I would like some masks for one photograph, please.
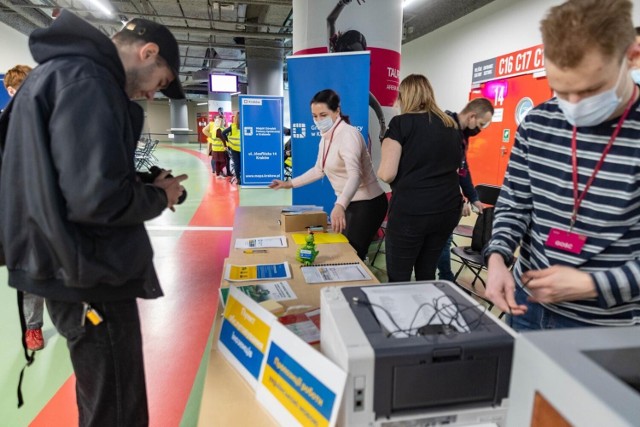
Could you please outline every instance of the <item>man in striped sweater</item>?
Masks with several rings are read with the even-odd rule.
[[[570,0],[551,9],[541,24],[548,83],[557,96],[532,110],[520,124],[497,207],[492,238],[484,253],[488,264],[487,297],[510,316],[513,328],[520,330],[592,326],[623,326],[640,324],[640,115],[639,88],[630,77],[630,65],[640,54],[631,17],[632,4],[631,0]],[[518,245],[520,252],[512,273],[508,269]]]

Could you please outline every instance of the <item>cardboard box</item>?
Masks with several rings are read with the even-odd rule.
[[[281,213],[281,217],[280,222],[282,231],[287,232],[306,231],[306,227],[321,225],[326,229],[327,225],[327,213],[320,211],[314,212],[306,212],[295,214]]]

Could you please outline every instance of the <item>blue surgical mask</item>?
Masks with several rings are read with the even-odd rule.
[[[328,131],[334,124],[333,119],[329,116],[326,117],[320,120],[314,120],[314,122],[316,126],[321,133],[324,133]]]
[[[566,100],[558,98],[558,104],[563,113],[570,124],[577,127],[590,126],[595,126],[602,123],[610,117],[620,105],[622,98],[617,95],[617,91],[624,75],[626,60],[622,64],[621,72],[615,86],[607,91],[585,98],[576,103],[572,103]]]
[[[640,68],[636,68],[638,69],[632,69],[630,73],[633,80],[636,84],[640,84]]]

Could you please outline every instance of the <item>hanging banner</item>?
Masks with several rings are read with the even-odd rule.
[[[292,56],[287,58],[287,66],[289,78],[289,91],[291,122],[291,133],[293,168],[292,177],[299,176],[316,164],[321,136],[315,125],[311,114],[310,105],[311,100],[316,93],[325,89],[332,89],[340,96],[342,114],[348,116],[351,124],[359,130],[365,138],[368,132],[369,67],[370,57],[369,52],[356,52],[352,53]],[[305,186],[293,189],[293,205],[322,205],[326,213],[330,213],[336,200],[336,195],[327,178]],[[337,75],[344,76],[361,76],[353,79],[336,78]]]
[[[243,186],[267,186],[275,179],[283,180],[284,174],[283,123],[283,97],[271,96],[241,95],[239,99],[239,105],[241,129],[241,154],[242,174],[241,181]]]
[[[4,74],[0,74],[0,81],[2,82],[0,85],[0,111],[4,109],[9,102],[10,98],[10,97],[4,86]]]
[[[473,64],[472,84],[477,84],[499,78],[511,77],[523,74],[528,74],[544,70],[544,49],[543,45],[539,45],[514,52],[490,59],[481,61]]]

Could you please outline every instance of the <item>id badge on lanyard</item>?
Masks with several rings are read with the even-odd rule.
[[[581,252],[583,247],[586,242],[586,236],[569,231],[562,230],[557,228],[552,228],[545,244],[546,246],[563,251],[578,254]]]
[[[578,188],[577,144],[577,129],[574,125],[572,139],[572,171],[573,185],[574,207],[571,216],[569,230],[567,231],[557,228],[552,228],[545,243],[546,246],[559,250],[575,254],[581,253],[582,249],[585,244],[587,239],[585,235],[573,232],[573,227],[577,219],[578,210],[597,174],[602,167],[605,159],[622,127],[623,124],[628,115],[635,100],[638,86],[634,86],[634,90],[626,109],[620,119],[607,145],[604,149],[600,159],[594,168],[592,175],[587,182],[583,191],[579,195]]]

